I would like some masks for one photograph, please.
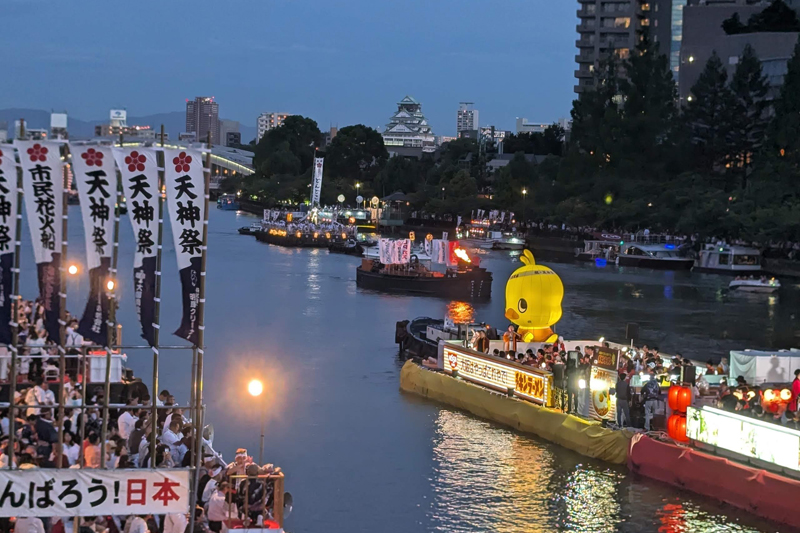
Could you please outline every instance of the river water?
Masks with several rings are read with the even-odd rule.
[[[235,231],[255,220],[251,216],[212,209],[210,215],[205,392],[208,419],[215,427],[215,446],[230,460],[236,447],[246,447],[257,460],[262,416],[267,420],[265,460],[284,467],[296,507],[286,526],[293,532],[543,532],[558,531],[771,532],[788,530],[727,506],[630,475],[623,469],[588,459],[570,451],[399,391],[400,364],[394,339],[395,322],[419,316],[443,317],[450,302],[430,298],[391,296],[357,290],[354,280],[359,258],[328,254],[327,250],[290,249],[262,244]],[[734,348],[783,348],[800,345],[800,287],[788,283],[778,296],[749,298],[726,294],[727,279],[718,276],[632,270],[552,263],[565,285],[564,315],[557,330],[566,337],[624,340],[627,322],[640,323],[642,340],[668,353],[680,352],[697,359],[718,358]],[[120,319],[124,327],[124,344],[140,343],[131,287],[133,236],[127,218],[123,218],[120,251]],[[494,273],[493,300],[475,307],[477,318],[503,327],[504,282],[519,263],[512,253],[491,252],[482,256],[482,264]],[[180,310],[179,283],[169,231],[165,235],[162,343],[181,343],[169,334],[178,326]],[[160,380],[181,402],[188,402],[191,352],[162,350]],[[80,264],[85,254],[78,208],[70,208],[70,258]],[[152,366],[149,350],[130,350],[128,364],[149,385]],[[86,278],[70,279],[68,308],[78,314],[85,303]],[[257,402],[247,395],[246,384],[256,376],[266,381],[266,396]],[[31,297],[35,290],[35,269],[23,267],[23,295]],[[28,235],[22,265],[32,265]]]

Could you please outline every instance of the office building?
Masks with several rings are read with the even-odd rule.
[[[691,90],[702,72],[713,52],[717,54],[728,71],[729,79],[733,76],[740,57],[747,45],[752,47],[757,57],[761,60],[763,72],[767,76],[770,87],[769,98],[774,98],[778,94],[787,70],[787,65],[800,35],[796,32],[762,32],[727,35],[722,28],[722,22],[737,12],[741,21],[746,24],[751,16],[763,10],[769,4],[765,2],[755,4],[746,0],[732,0],[725,2],[708,0],[702,3],[697,0],[693,0],[683,9],[683,21],[682,42],[678,54],[678,66],[680,70],[678,85],[681,105],[685,105],[691,96]],[[800,2],[785,2],[796,10],[800,7]]]
[[[237,145],[241,145],[241,133],[238,131],[227,131],[226,133],[224,146],[229,147]]]
[[[578,82],[574,89],[577,94],[594,89],[594,70],[600,62],[612,54],[621,60],[627,58],[639,41],[642,30],[650,24],[649,13],[658,0],[579,0],[579,8],[577,13],[579,20],[577,27],[579,38],[576,43],[579,52],[576,58],[578,69],[574,72]]]
[[[458,111],[457,112],[457,127],[456,131],[458,136],[463,131],[473,131],[479,129],[479,111],[474,109],[472,102],[460,102]]]
[[[257,144],[261,140],[266,133],[270,130],[281,126],[286,118],[291,115],[288,113],[266,112],[260,114],[257,120]]]
[[[225,146],[229,146],[228,141],[228,133],[238,133],[240,125],[238,121],[228,120],[219,120],[220,143]],[[241,140],[241,135],[239,135],[239,143]]]
[[[26,121],[24,125],[24,135],[22,134],[23,126],[22,120],[15,120],[14,127],[14,139],[39,140],[46,140],[49,138],[49,134],[46,129],[28,128]]]
[[[436,138],[421,109],[421,104],[412,97],[406,95],[397,105],[398,109],[390,119],[382,135],[386,147],[404,147],[419,148],[426,152],[434,152],[436,147]]]
[[[214,101],[214,97],[196,97],[195,100],[186,100],[186,133],[195,133],[195,138],[205,142],[210,134],[212,144],[219,144],[220,140],[220,135],[219,112],[218,103]]]
[[[554,123],[560,126],[566,131],[571,130],[571,121],[566,118],[560,118],[553,123],[532,123],[527,120],[529,119],[517,117],[516,122],[516,134],[525,133],[545,133],[543,132],[554,124]]]
[[[148,125],[127,125],[127,111],[123,109],[111,109],[109,115],[109,123],[95,125],[94,131],[95,137],[108,137],[116,139],[121,135],[123,138],[131,140],[154,140],[156,137],[156,132]]]

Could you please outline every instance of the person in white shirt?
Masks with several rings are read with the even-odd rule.
[[[84,342],[84,337],[77,332],[78,322],[77,320],[72,320],[65,329],[65,343],[66,347],[76,347],[80,348]]]
[[[149,533],[148,527],[146,521],[141,516],[135,515],[131,515],[127,521],[125,526],[124,533]]]
[[[14,529],[15,533],[45,533],[44,525],[41,519],[36,517],[21,517],[16,519],[16,524]]]
[[[180,432],[181,425],[180,418],[175,417],[171,419],[168,429],[164,429],[160,440],[162,444],[168,446],[173,457],[177,456],[178,447],[183,436]]]
[[[67,457],[70,466],[77,464],[80,452],[80,446],[75,441],[74,434],[66,430],[64,434],[63,454]]]
[[[207,483],[203,491],[201,501],[207,502],[215,492],[218,485],[218,481],[222,478],[220,475],[223,471],[221,466],[217,466],[208,472],[211,478]]]
[[[47,404],[47,395],[45,391],[45,384],[41,376],[37,376],[34,387],[29,389],[26,395],[25,402],[28,405],[38,405],[42,406]],[[26,412],[26,416],[35,415],[40,415],[40,407],[29,407]]]
[[[119,436],[127,441],[133,429],[138,418],[133,410],[127,409],[119,416],[117,423]],[[135,406],[139,405],[139,397],[134,397],[129,400],[128,405],[131,406]]]
[[[229,491],[229,485],[226,481],[219,484],[218,488],[211,496],[206,504],[207,515],[209,522],[209,529],[216,533],[221,533],[223,523],[230,517],[237,518],[237,508],[235,503],[227,501],[227,495]]]
[[[188,520],[186,514],[182,513],[170,513],[165,515],[163,529],[163,533],[184,533],[188,524]]]

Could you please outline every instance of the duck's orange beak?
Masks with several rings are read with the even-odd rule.
[[[505,317],[509,319],[510,320],[515,320],[519,319],[519,314],[512,308],[508,308],[505,313]]]

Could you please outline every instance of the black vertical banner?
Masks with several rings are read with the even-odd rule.
[[[127,200],[128,212],[130,218],[136,244],[133,275],[136,312],[142,328],[142,336],[150,346],[154,346],[154,334],[157,250],[158,233],[160,226],[157,219],[158,211],[158,167],[155,149],[147,147],[130,147],[126,148],[114,148],[113,152],[121,174],[123,189]]]
[[[198,340],[198,313],[203,245],[202,239],[204,220],[205,182],[201,153],[196,151],[167,149],[165,153],[165,177],[170,221],[172,229],[182,289],[183,312],[180,326],[174,334],[197,345]]]
[[[12,307],[13,275],[12,271],[14,260],[14,253],[5,253],[0,256],[0,344],[10,344],[12,340],[11,321],[12,323]]]
[[[51,340],[58,342],[60,335],[60,299],[62,230],[63,196],[64,177],[59,144],[46,141],[28,141],[18,140],[13,143],[19,152],[23,176],[24,200],[39,280],[40,299],[45,311],[45,328]]]
[[[101,266],[89,270],[89,296],[84,313],[79,322],[78,332],[86,339],[97,345],[101,346],[107,344],[108,334],[107,323],[109,308],[109,300],[106,294],[106,287],[109,277],[111,257],[100,257]]]

